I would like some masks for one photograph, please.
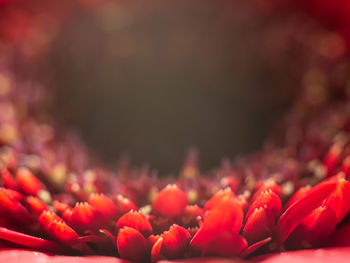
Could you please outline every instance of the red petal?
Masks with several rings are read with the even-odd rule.
[[[175,224],[170,227],[169,231],[164,232],[162,236],[163,240],[162,245],[162,254],[171,259],[183,257],[186,250],[188,246],[188,244],[191,238],[191,236],[187,230],[182,227]]]
[[[16,182],[10,173],[7,169],[3,169],[1,172],[1,178],[5,187],[10,189],[17,190],[18,190],[18,186]]]
[[[62,252],[62,249],[55,242],[31,236],[21,233],[14,231],[1,227],[0,228],[0,239],[6,240],[12,242],[16,244],[22,245],[29,248],[34,248],[34,249],[46,251],[58,253]]]
[[[0,214],[4,217],[14,220],[20,223],[27,224],[31,222],[31,217],[28,211],[24,208],[22,204],[17,201],[13,196],[9,195],[8,189],[0,188]]]
[[[103,194],[92,194],[87,202],[92,206],[99,212],[106,217],[111,219],[115,219],[119,217],[120,216],[117,208],[111,199],[106,196]]]
[[[58,221],[64,221],[59,216],[52,212],[48,210],[46,210],[42,212],[38,219],[38,221],[43,229],[44,229],[47,233],[49,229],[49,225],[55,220]]]
[[[20,188],[27,194],[36,196],[40,190],[43,190],[43,186],[39,180],[27,169],[25,168],[20,168],[16,174],[16,180]]]
[[[225,188],[227,189],[222,189],[220,190],[207,201],[204,207],[204,211],[206,211],[210,210],[221,203],[222,199],[226,197],[234,198],[235,196],[235,195],[231,190],[230,188]]]
[[[307,186],[301,187],[298,191],[297,190],[294,194],[288,201],[285,206],[284,209],[285,211],[288,208],[296,201],[300,198],[311,189],[311,186],[309,185],[305,185]]]
[[[152,227],[150,223],[147,219],[142,213],[134,211],[130,211],[122,216],[123,217],[120,217],[116,224],[116,229],[117,231],[125,226],[133,228],[137,230],[146,237],[148,237],[151,233],[152,235]]]
[[[143,235],[138,231],[132,228],[124,227],[119,232],[117,238],[117,246],[119,253],[120,257],[124,259],[136,261],[142,261],[142,260],[146,261],[150,254],[150,244],[147,239],[145,239]]]
[[[269,237],[265,239],[255,243],[245,249],[240,255],[240,257],[244,258],[248,256],[264,245],[270,242],[272,239],[273,238]]]
[[[79,236],[73,229],[68,226],[65,222],[61,221],[54,220],[49,226],[48,229],[49,234],[55,239],[65,244],[70,243],[78,238]]]
[[[254,202],[255,200],[261,193],[262,192],[269,190],[270,190],[276,194],[277,196],[281,196],[282,192],[281,188],[280,186],[276,184],[276,182],[268,180],[269,181],[262,183],[264,184],[260,186],[253,196],[251,200],[251,202]]]
[[[45,203],[38,198],[37,197],[29,196],[26,199],[27,206],[29,207],[30,211],[34,212],[35,214],[39,215],[44,211],[48,209],[48,208]]]
[[[100,228],[104,227],[108,224],[108,220],[101,214],[91,206],[87,203],[85,202],[83,203],[77,203],[75,207],[73,208],[70,220],[70,224],[76,229],[80,232],[82,232],[85,230],[91,230],[96,231]]]
[[[147,238],[152,245],[152,246],[157,242],[160,237],[161,239],[161,236],[159,235],[151,235]]]
[[[341,152],[342,154],[343,146],[338,144],[334,144],[329,151],[326,157],[325,158],[323,163],[326,168],[328,172],[328,176],[330,174],[329,172],[333,170],[337,165],[339,161],[340,156]]]
[[[52,203],[52,204],[56,211],[62,214],[68,209],[72,210],[72,206],[71,208],[68,204],[55,200]]]
[[[274,216],[271,210],[265,209],[264,207],[260,207],[255,209],[248,219],[244,228],[243,233],[244,236],[248,241],[251,244],[266,238],[272,235],[272,228],[274,224]]]
[[[161,237],[157,239],[157,240],[154,244],[151,251],[151,262],[154,263],[159,261],[164,258],[163,257],[161,254],[161,250],[163,241],[163,237],[162,239]]]
[[[205,256],[212,256],[229,257],[238,256],[243,250],[247,248],[247,243],[243,237],[238,234],[234,233],[230,231],[223,231],[211,240],[208,244],[208,246],[204,253]]]
[[[336,216],[333,210],[326,206],[320,206],[311,212],[295,229],[291,234],[287,241],[287,246],[295,249],[302,248],[306,245],[305,242],[313,246],[317,246],[321,244],[333,233],[336,226]]]
[[[126,198],[121,195],[116,195],[113,199],[121,214],[127,213],[128,212],[132,210],[138,210],[137,206],[131,201],[127,198]]]
[[[166,217],[173,217],[180,216],[184,211],[188,203],[187,195],[175,185],[169,185],[159,192],[154,201],[152,205],[152,211],[154,214]]]
[[[350,183],[344,179],[340,179],[337,183],[336,187],[334,190],[327,199],[326,201],[326,205],[330,206],[334,211],[336,215],[336,220],[338,224],[345,216],[349,211],[350,207]]]
[[[281,212],[282,204],[280,198],[271,190],[272,189],[261,192],[255,199],[255,200],[251,205],[246,215],[247,220],[256,208],[265,207],[266,210],[271,210],[271,211],[276,219],[277,219]]]
[[[190,243],[191,251],[196,254],[201,253],[207,246],[210,241],[217,235],[224,231],[231,231],[234,233],[238,233],[241,229],[243,218],[243,212],[241,207],[237,203],[234,199],[227,196],[222,200],[220,204],[213,209],[209,211],[205,217],[202,225],[191,241]]]
[[[279,220],[277,224],[277,228],[276,232],[278,241],[283,243],[289,235],[302,220],[313,210],[318,207],[321,203],[332,191],[335,187],[339,178],[335,177],[321,183],[313,188],[294,203],[283,213]]]

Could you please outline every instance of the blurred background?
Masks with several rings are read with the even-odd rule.
[[[6,25],[2,27],[16,45],[28,24],[38,23],[45,33],[27,33],[31,36],[30,45],[22,45],[20,52],[31,58],[30,63],[20,55],[22,62],[15,63],[18,76],[39,79],[51,88],[47,91],[53,96],[46,109],[66,126],[80,134],[89,147],[106,162],[112,165],[122,156],[129,155],[136,164],[147,164],[164,174],[178,172],[188,148],[194,147],[199,151],[201,168],[208,169],[217,165],[224,156],[230,158],[258,150],[267,136],[298,93],[306,64],[316,61],[310,53],[310,49],[317,49],[317,23],[288,4],[278,4],[274,1],[201,1],[197,0],[163,1],[109,1],[85,0],[41,5],[40,1],[36,0],[11,19],[18,27],[17,31],[6,30]]]
[[[275,118],[281,114],[292,98],[291,87],[280,88],[276,74],[263,55],[264,28],[270,22],[255,6],[244,1],[154,1],[111,2],[95,14],[79,9],[74,17],[64,28],[58,38],[52,54],[57,90],[57,113],[72,127],[77,128],[87,143],[108,162],[114,162],[123,154],[127,154],[138,164],[147,163],[164,173],[175,172],[180,168],[189,146],[197,148],[200,154],[201,165],[205,170],[219,164],[222,157],[231,157],[258,149],[267,135]],[[281,69],[280,74],[286,74],[290,70]],[[288,84],[293,85],[293,80]]]

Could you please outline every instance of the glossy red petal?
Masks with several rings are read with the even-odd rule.
[[[248,219],[244,228],[243,233],[244,236],[250,244],[251,244],[264,239],[272,235],[274,222],[275,222],[274,216],[271,210],[269,210],[263,207],[260,207],[255,209]]]
[[[151,235],[146,239],[148,239],[152,246],[157,242],[160,237],[161,239],[161,236],[159,235]]]
[[[49,225],[56,220],[57,221],[63,221],[63,219],[62,219],[57,215],[55,213],[48,210],[46,210],[42,212],[38,219],[38,221],[42,228],[47,232],[49,231]]]
[[[151,254],[151,263],[154,263],[160,261],[161,259],[165,259],[165,258],[161,253],[162,246],[163,240],[163,238],[159,237],[152,247]]]
[[[206,256],[232,257],[237,256],[241,253],[241,252],[247,248],[247,243],[243,237],[238,234],[234,233],[230,231],[223,231],[213,238],[208,244],[207,248],[204,252],[205,257]]]
[[[132,228],[124,227],[119,232],[117,238],[117,246],[120,257],[124,259],[135,261],[145,261],[149,258],[151,249],[149,241],[138,231]]]
[[[166,217],[173,217],[180,216],[184,211],[188,203],[187,195],[175,185],[168,185],[158,193],[152,205],[152,211],[154,214]]]
[[[45,203],[38,198],[33,196],[28,196],[26,199],[27,206],[29,207],[30,211],[38,215],[39,215],[44,211],[48,209],[48,208]]]
[[[131,211],[121,216],[123,217],[120,217],[116,224],[116,231],[120,231],[118,230],[124,227],[128,227],[133,228],[137,230],[146,237],[147,237],[152,234],[153,231],[150,223],[147,219],[142,213],[135,211]]]
[[[275,218],[278,218],[281,212],[282,204],[280,199],[271,189],[262,192],[257,196],[249,208],[247,214],[246,213],[246,218],[247,220],[256,208],[265,207],[266,210],[270,210],[273,214]]]
[[[183,257],[186,250],[188,246],[191,236],[187,230],[182,227],[178,225],[175,224],[170,227],[169,231],[164,232],[162,236],[163,239],[162,244],[162,251],[161,249],[162,254],[166,256],[167,258],[172,259]]]
[[[76,229],[80,232],[82,232],[86,230],[98,231],[99,228],[102,228],[108,225],[108,220],[101,214],[95,209],[87,203],[85,202],[83,203],[77,203],[75,207],[73,208],[69,223]]]
[[[20,223],[27,224],[31,223],[32,220],[30,215],[26,208],[11,195],[10,194],[7,190],[8,189],[0,188],[0,215],[2,215],[2,217],[14,220]]]
[[[117,219],[120,215],[119,211],[115,205],[112,200],[103,194],[97,194],[95,193],[90,196],[88,203],[92,206],[99,212],[106,217],[112,219]]]
[[[295,202],[283,213],[279,220],[277,224],[276,231],[276,237],[279,242],[284,242],[297,225],[299,225],[306,216],[311,213],[311,211],[317,208],[334,189],[339,179],[335,177],[324,182],[314,187]]]
[[[232,233],[238,233],[241,229],[243,218],[243,212],[241,207],[237,203],[234,199],[227,196],[222,199],[221,203],[211,210],[208,213],[205,217],[202,225],[191,241],[190,246],[192,253],[196,254],[200,253],[205,250],[211,240],[217,235],[224,231],[232,231]]]
[[[204,207],[204,211],[206,211],[210,210],[221,203],[222,199],[226,197],[233,198],[235,197],[235,195],[230,188],[225,188],[227,189],[222,189],[220,190],[209,199],[206,203]]]
[[[291,234],[287,241],[287,248],[297,249],[313,246],[318,246],[323,243],[325,243],[326,238],[327,238],[333,233],[336,226],[336,216],[334,212],[330,207],[326,206],[320,206],[311,212],[295,229]]]
[[[311,187],[310,185],[305,185],[307,186],[302,187],[296,191],[293,195],[288,201],[284,207],[284,211],[285,210],[290,207],[293,203],[299,199],[312,188]]]
[[[257,189],[257,190],[253,196],[251,200],[251,202],[254,202],[255,200],[261,193],[262,192],[269,190],[270,190],[278,196],[281,196],[282,192],[282,190],[280,186],[279,186],[275,181],[269,180],[265,182]]]
[[[64,244],[68,244],[72,242],[78,238],[79,236],[75,231],[64,222],[62,221],[55,220],[49,224],[48,231],[52,238],[53,238],[63,243]]]
[[[39,191],[44,189],[42,184],[28,169],[24,168],[21,168],[17,171],[16,176],[16,180],[20,188],[23,191],[27,194],[36,196],[39,192]]]
[[[325,205],[326,205],[333,209],[336,215],[336,222],[339,223],[345,216],[349,211],[350,209],[350,183],[344,179],[340,179],[337,183],[336,187],[334,190],[327,199]]]
[[[54,253],[58,253],[62,252],[62,251],[61,247],[57,244],[55,242],[36,237],[35,237],[14,231],[1,227],[0,228],[0,239],[6,240],[11,242],[17,244],[24,246],[28,248],[31,248],[43,251],[53,252]]]

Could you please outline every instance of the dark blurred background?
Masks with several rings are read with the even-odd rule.
[[[165,1],[154,0],[150,1],[111,1],[93,13],[83,8],[76,8],[74,18],[67,22],[54,45],[50,61],[54,68],[57,91],[55,111],[61,120],[80,133],[89,146],[106,161],[112,164],[123,154],[129,154],[136,164],[147,163],[165,173],[177,172],[181,166],[187,149],[194,146],[199,150],[201,167],[207,169],[218,165],[221,159],[247,153],[259,149],[277,118],[281,116],[293,98],[296,84],[295,77],[301,52],[297,42],[293,17],[272,16],[249,1]]]

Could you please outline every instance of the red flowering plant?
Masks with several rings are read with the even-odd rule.
[[[349,70],[345,57],[346,43],[340,35],[326,34],[323,39],[321,54],[325,48],[335,50],[336,63],[329,62],[325,70],[329,88],[319,91],[309,90],[320,80],[314,70],[309,71],[306,80],[306,85],[290,113],[285,119],[283,128],[276,138],[270,139],[260,152],[235,162],[223,161],[222,166],[205,177],[198,169],[196,153],[190,153],[178,179],[152,177],[147,169],[133,170],[127,161],[121,161],[116,174],[95,164],[84,145],[73,135],[60,132],[50,121],[43,123],[38,121],[36,108],[42,97],[33,98],[33,89],[16,80],[10,70],[11,55],[1,56],[0,87],[0,164],[1,174],[0,201],[0,262],[14,262],[20,260],[31,262],[88,262],[96,260],[103,262],[165,262],[171,260],[201,262],[251,261],[266,262],[306,261],[324,262],[334,259],[340,262],[347,262],[350,255],[350,219],[348,215],[350,208],[350,152],[349,135],[350,129],[348,79],[331,78],[339,72],[339,64],[345,72]],[[19,18],[10,8],[5,14],[17,21],[21,29],[13,31],[6,27],[5,33],[12,46],[21,41],[33,21],[23,13]],[[38,49],[42,47],[39,42],[34,41]],[[310,6],[317,5],[310,1]]]

